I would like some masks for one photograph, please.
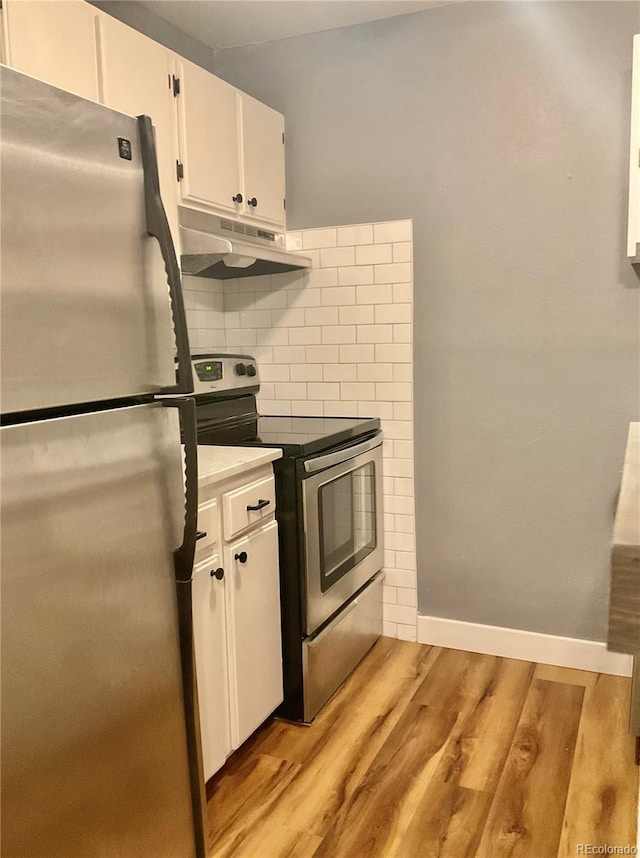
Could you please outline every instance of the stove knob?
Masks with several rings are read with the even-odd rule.
[[[251,377],[255,377],[257,373],[256,367],[250,364],[246,366],[246,371],[247,375]]]
[[[235,370],[236,374],[240,376],[244,376],[247,372],[247,368],[244,363],[239,363],[235,365]]]

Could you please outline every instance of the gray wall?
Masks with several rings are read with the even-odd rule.
[[[638,418],[639,289],[636,275],[624,256],[631,38],[640,28],[640,5],[634,2],[457,3],[381,22],[216,53],[216,73],[282,111],[287,119],[288,219],[292,228],[412,217],[415,222],[415,385],[419,609],[424,614],[590,639],[605,638],[610,534],[628,421]]]

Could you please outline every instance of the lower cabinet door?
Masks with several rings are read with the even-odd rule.
[[[217,556],[213,555],[209,559],[199,563],[194,569],[192,588],[192,597],[196,667],[204,774],[206,782],[223,764],[231,751],[227,661],[225,605],[226,571],[222,567]]]
[[[283,700],[279,575],[277,522],[273,522],[225,547],[225,569],[228,573],[227,583],[229,666],[229,678],[232,746],[235,750],[270,715]]]

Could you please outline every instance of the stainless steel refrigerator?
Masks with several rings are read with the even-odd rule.
[[[131,118],[0,66],[1,322],[1,778],[2,858],[190,858],[204,854],[202,784],[192,645],[190,582],[196,531],[197,473],[193,401],[184,395],[192,391],[188,343],[177,262],[159,192],[152,123],[148,117]]]

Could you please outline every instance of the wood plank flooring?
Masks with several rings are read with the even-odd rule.
[[[270,719],[227,763],[208,785],[209,851],[211,858],[465,858],[565,858],[577,855],[577,845],[635,847],[639,773],[634,764],[634,742],[626,733],[631,680],[382,638],[309,728]]]

